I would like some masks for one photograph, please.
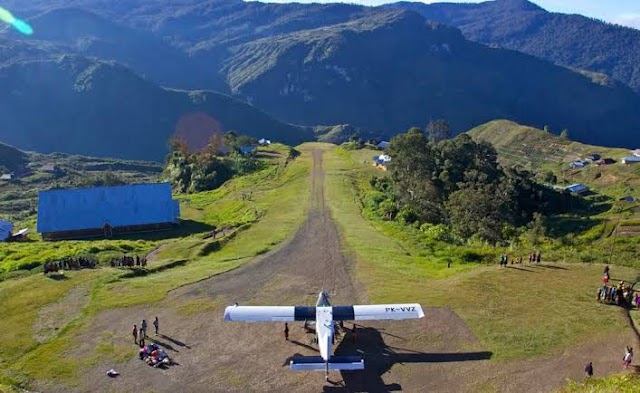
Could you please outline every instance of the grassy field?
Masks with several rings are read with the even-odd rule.
[[[361,197],[369,186],[368,179],[373,169],[366,161],[373,152],[368,150],[351,152],[336,149],[325,156],[325,166],[327,170],[327,199],[349,250],[357,260],[357,276],[369,289],[370,300],[384,302],[417,301],[426,306],[450,306],[462,317],[472,330],[494,355],[495,360],[517,359],[553,353],[590,339],[609,335],[626,325],[619,309],[599,304],[593,300],[593,294],[599,283],[602,266],[596,265],[549,263],[542,266],[529,266],[501,268],[476,262],[464,262],[461,256],[471,253],[494,255],[501,250],[479,249],[449,246],[445,249],[438,243],[428,244],[409,233],[403,233],[395,224],[363,217]],[[637,281],[637,270],[615,267],[615,277],[633,282]],[[452,260],[451,268],[446,267],[446,260]]]
[[[279,154],[270,166],[257,173],[231,180],[217,191],[180,197],[188,219],[204,224],[232,228],[224,239],[204,238],[202,233],[151,242],[162,247],[147,270],[133,275],[131,270],[106,268],[91,270],[65,272],[65,279],[55,280],[40,274],[0,281],[0,385],[27,383],[35,378],[51,380],[62,379],[70,383],[77,377],[78,359],[60,357],[73,346],[74,341],[96,314],[103,310],[155,302],[163,299],[170,290],[211,276],[238,266],[244,262],[275,247],[291,235],[304,219],[307,207],[311,156],[307,147],[301,146],[302,155],[292,161]],[[68,297],[72,289],[86,285],[88,298],[87,304],[78,307],[77,313],[51,337],[39,343],[33,336],[40,321],[39,312],[45,307]],[[117,361],[130,354],[113,347],[106,341],[99,349],[101,356]],[[84,242],[95,247],[126,244],[134,240]],[[79,251],[75,242],[45,243],[50,247]],[[253,191],[250,198],[242,198],[240,191],[250,186]],[[34,243],[25,243],[24,247],[34,247]]]
[[[625,374],[608,378],[594,379],[583,383],[575,382],[570,382],[566,388],[560,390],[559,393],[637,393],[640,389],[640,375],[636,374]]]

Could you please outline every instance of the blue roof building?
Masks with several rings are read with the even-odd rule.
[[[257,147],[255,146],[251,146],[248,145],[244,146],[240,146],[238,150],[243,155],[249,155],[253,154],[257,151]]]
[[[572,184],[572,185],[565,187],[565,190],[572,193],[580,194],[587,193],[589,190],[587,186],[583,184]]]
[[[180,211],[178,202],[172,199],[170,183],[160,183],[158,184],[143,184],[77,189],[67,189],[43,191],[39,192],[37,230],[46,239],[57,239],[102,236],[109,237],[113,235],[131,232],[167,229],[179,221]]]

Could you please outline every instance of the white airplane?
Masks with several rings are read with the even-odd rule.
[[[317,338],[321,357],[297,357],[290,361],[290,370],[311,370],[326,371],[326,379],[328,380],[329,370],[364,370],[364,359],[359,356],[332,356],[331,351],[335,329],[335,321],[391,320],[424,318],[424,312],[419,304],[394,304],[372,305],[331,306],[326,293],[320,292],[315,307],[305,306],[230,306],[225,309],[224,317],[225,321],[265,322],[315,321]]]

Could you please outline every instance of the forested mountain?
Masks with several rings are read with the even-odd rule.
[[[175,88],[200,88],[213,89],[250,103],[283,121],[311,126],[341,124],[367,133],[392,135],[414,125],[425,125],[430,119],[446,118],[457,133],[496,118],[505,118],[539,127],[547,125],[555,132],[568,128],[574,138],[602,145],[633,145],[637,143],[633,133],[640,129],[640,97],[624,86],[592,74],[587,75],[509,50],[491,48],[466,40],[458,29],[427,21],[416,12],[341,4],[273,4],[235,0],[204,2],[193,0],[133,0],[123,3],[103,0],[34,0],[29,2],[11,1],[7,4],[32,22],[37,33],[27,39],[9,31],[0,34],[16,48],[13,53],[24,51],[17,43],[38,47],[37,53],[23,53],[21,58],[47,59],[47,65],[61,53],[71,53],[111,60],[129,66],[145,80]],[[530,3],[502,0],[494,4],[504,7],[504,14],[516,13],[525,6],[538,13]],[[304,140],[307,134],[289,137],[301,128],[286,127],[281,141]],[[67,110],[82,112],[88,125],[97,110],[79,106]],[[24,113],[12,125],[32,133],[31,123],[18,123],[20,119],[31,119],[33,113]],[[115,83],[113,96],[128,97],[129,85]],[[12,65],[17,61],[8,50],[0,53],[0,63]],[[162,120],[152,117],[137,127],[151,127]],[[260,128],[276,140],[280,134],[268,126]],[[162,96],[186,96],[181,93],[162,91]],[[148,136],[159,132],[157,128],[141,130]],[[94,95],[96,108],[103,96]],[[6,95],[8,101],[16,101],[16,95]]]
[[[153,160],[162,160],[167,151],[167,143],[172,135],[181,135],[196,145],[204,143],[212,133],[233,130],[257,137],[264,136],[293,144],[313,139],[312,130],[281,123],[253,107],[221,94],[203,91],[181,91],[164,89],[139,77],[130,70],[117,64],[74,56],[62,56],[56,59],[30,60],[11,63],[0,68],[0,116],[3,120],[0,130],[0,140],[24,149],[46,152],[64,152],[98,156],[109,156]]]
[[[331,27],[304,31],[256,41],[235,47],[223,70],[227,74],[231,91],[280,118],[299,123],[353,124],[368,130],[382,130],[392,133],[417,125],[424,125],[431,118],[446,118],[457,133],[495,118],[507,118],[541,127],[548,124],[556,133],[568,127],[577,139],[609,145],[626,145],[634,143],[635,138],[630,131],[640,129],[640,97],[621,85],[603,86],[580,74],[516,52],[491,48],[465,40],[457,29],[427,23],[414,12],[395,11],[368,16]]]
[[[631,86],[635,91],[640,93],[640,30],[611,24],[579,15],[572,15],[549,12],[526,0],[497,0],[474,4],[402,2],[388,5],[418,12],[428,19],[460,28],[466,37],[470,40],[520,51],[563,65],[605,74]]]

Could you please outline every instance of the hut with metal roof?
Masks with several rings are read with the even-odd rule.
[[[178,202],[172,199],[170,183],[157,183],[75,189],[64,189],[43,191],[39,192],[37,226],[37,230],[45,240],[52,240],[97,237],[108,237],[121,234],[169,229],[179,222],[180,211]]]

